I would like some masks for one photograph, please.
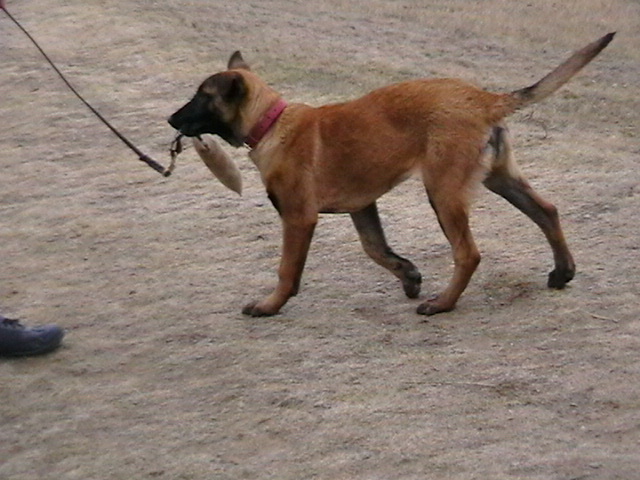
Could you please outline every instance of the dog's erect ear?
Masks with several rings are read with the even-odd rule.
[[[228,62],[228,70],[235,69],[239,69],[250,70],[250,68],[243,58],[240,51],[235,51],[231,56]]]

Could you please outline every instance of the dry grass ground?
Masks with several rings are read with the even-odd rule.
[[[243,151],[234,152],[246,178],[243,198],[219,186],[191,150],[184,153],[173,176],[165,180],[140,163],[73,97],[7,17],[0,18],[0,168],[0,312],[36,324],[56,321],[68,331],[63,349],[48,357],[0,361],[0,478],[9,480],[222,479],[560,479],[632,479],[640,462],[640,353],[639,246],[640,4],[634,0],[512,1],[505,0],[253,2],[189,1],[9,0],[9,9],[33,33],[88,99],[142,148],[164,162],[172,134],[165,117],[191,96],[198,81],[223,67],[228,55],[237,48],[287,99],[315,104],[350,98],[390,82],[426,76],[460,76],[497,91],[528,86],[576,48],[613,29],[620,33],[612,44],[587,70],[551,99],[511,119],[520,164],[536,188],[558,206],[578,265],[578,276],[564,292],[544,288],[552,257],[540,233],[527,219],[490,193],[479,191],[472,222],[484,260],[455,312],[427,319],[417,316],[394,278],[364,257],[347,216],[322,217],[299,294],[273,319],[248,319],[239,314],[242,305],[267,291],[274,281],[280,242],[279,221]],[[424,296],[439,289],[450,275],[450,253],[418,182],[410,181],[383,199],[379,205],[392,245],[423,269]]]

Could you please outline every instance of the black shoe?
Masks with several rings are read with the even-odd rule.
[[[44,354],[53,351],[59,346],[64,335],[64,331],[59,327],[55,325],[49,325],[40,327],[28,328],[24,326],[17,320],[9,319],[5,318],[0,315],[0,356],[23,356]]]

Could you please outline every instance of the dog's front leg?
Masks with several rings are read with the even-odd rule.
[[[276,314],[289,298],[297,294],[307,255],[317,220],[317,213],[314,218],[307,221],[296,220],[292,221],[283,217],[283,248],[279,272],[279,281],[277,287],[270,295],[259,301],[248,304],[243,310],[243,314],[254,316],[268,316]]]

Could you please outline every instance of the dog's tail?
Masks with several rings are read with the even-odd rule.
[[[591,43],[574,53],[565,61],[536,83],[528,87],[514,91],[503,96],[501,101],[496,104],[495,113],[502,118],[528,105],[541,101],[552,94],[569,80],[600,53],[612,40],[616,32],[612,32]]]

